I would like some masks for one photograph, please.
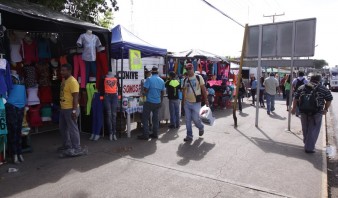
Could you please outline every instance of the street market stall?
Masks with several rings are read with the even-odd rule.
[[[130,124],[131,122],[130,115],[136,112],[143,112],[142,103],[140,103],[140,90],[141,80],[144,79],[144,68],[146,67],[150,68],[153,66],[159,67],[160,72],[163,68],[164,63],[163,58],[167,53],[166,49],[156,47],[150,44],[136,36],[121,25],[117,25],[111,30],[112,34],[111,45],[111,55],[114,66],[113,67],[113,71],[119,80],[119,89],[120,105],[122,108],[122,100],[135,101],[137,102],[131,102],[129,106],[124,106],[124,111],[127,115],[127,129],[128,137],[130,137],[130,131],[131,129]],[[164,115],[165,109],[160,110],[160,115]],[[164,108],[169,105],[162,105]],[[147,61],[148,65],[143,64]],[[152,56],[152,60],[148,59]],[[126,97],[130,97],[127,100]]]
[[[91,33],[99,41],[101,49],[107,48],[111,36],[109,30],[101,27],[52,10],[46,7],[24,1],[14,0],[2,0],[0,3],[0,12],[1,16],[0,23],[0,46],[1,60],[7,64],[4,77],[8,81],[6,89],[1,95],[5,98],[12,86],[17,83],[23,86],[23,90],[18,94],[28,93],[23,95],[28,104],[23,108],[25,110],[22,134],[29,138],[29,134],[34,133],[38,133],[58,129],[58,117],[60,105],[60,88],[61,82],[60,67],[62,64],[69,63],[76,69],[75,57],[81,63],[86,60],[82,59],[81,55],[85,46],[79,44],[81,35],[85,33]],[[82,95],[86,95],[86,86],[89,82],[89,77],[96,77],[96,72],[88,72],[87,76],[73,72],[74,77],[81,75],[82,79],[78,79],[81,85],[81,89]],[[96,64],[98,69],[109,68],[108,55],[104,50],[100,50]],[[89,102],[84,96],[80,102],[82,113],[88,113],[84,110]],[[81,71],[86,71],[82,64],[77,67]],[[80,123],[87,123],[91,124],[91,120],[83,122],[80,118]],[[14,78],[18,80],[10,82]],[[24,77],[24,81],[19,80]]]

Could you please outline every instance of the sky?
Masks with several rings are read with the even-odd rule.
[[[232,21],[215,10],[206,5],[202,0],[118,0],[119,11],[114,13],[114,25],[120,24],[125,27],[139,37],[151,44],[175,52],[183,51],[195,48],[223,56],[239,57],[242,46],[244,32],[244,28]],[[300,19],[313,18],[317,18],[316,33],[316,45],[314,58],[319,59],[324,59],[328,62],[330,66],[338,65],[338,1],[336,0],[206,0],[240,23],[251,25],[272,23],[272,17],[263,17],[263,15],[284,14],[286,15],[275,17],[275,22],[287,21]]]

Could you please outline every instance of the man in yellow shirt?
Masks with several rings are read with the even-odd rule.
[[[70,156],[68,157],[80,156],[88,153],[87,148],[81,148],[80,143],[80,136],[77,121],[80,111],[78,102],[79,94],[79,84],[75,78],[71,74],[72,70],[72,66],[69,64],[64,64],[61,68],[61,74],[64,80],[61,85],[60,100],[61,108],[60,112],[59,127],[63,142],[63,145],[57,150],[62,151],[59,157],[63,157]]]

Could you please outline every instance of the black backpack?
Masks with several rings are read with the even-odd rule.
[[[297,82],[295,88],[294,92],[295,91],[297,91],[300,86],[304,84],[304,82],[305,78],[304,78],[301,80],[300,81],[297,77]]]
[[[304,85],[304,87],[301,92],[300,94],[299,101],[299,110],[302,114],[303,113],[310,115],[313,115],[320,111],[320,109],[318,103],[318,95],[317,88],[319,85],[314,86],[316,87],[307,86],[309,85]]]

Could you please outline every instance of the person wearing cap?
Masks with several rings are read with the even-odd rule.
[[[266,97],[267,109],[267,113],[269,116],[271,111],[272,113],[275,109],[275,96],[277,92],[276,91],[279,87],[279,83],[277,79],[275,78],[275,74],[271,72],[268,78],[266,78],[263,84],[265,87]]]
[[[310,114],[305,113],[301,111],[301,122],[303,135],[304,149],[305,153],[315,153],[315,145],[320,132],[322,121],[322,116],[328,112],[330,105],[333,99],[333,97],[330,91],[320,83],[321,79],[321,75],[315,74],[311,74],[310,81],[306,84],[300,86],[295,92],[291,113],[294,114],[296,113],[296,109],[299,104],[300,99],[302,94],[306,93],[310,90],[316,89],[316,93],[317,97],[316,96],[318,110],[316,113]]]
[[[179,128],[180,126],[179,107],[180,102],[179,97],[180,82],[179,81],[175,79],[176,75],[176,73],[172,71],[169,74],[169,78],[166,82],[165,85],[167,89],[168,97],[169,101],[170,119],[170,123],[169,128]]]
[[[199,113],[201,106],[202,99],[205,102],[206,106],[209,106],[205,85],[205,83],[202,77],[194,73],[193,65],[189,62],[186,66],[186,68],[188,75],[183,82],[182,86],[183,90],[183,96],[182,105],[184,105],[185,115],[186,121],[187,135],[184,139],[185,142],[193,140],[192,125],[192,120],[195,125],[199,130],[199,136],[203,136],[204,132],[204,126],[201,121],[199,117]]]
[[[158,138],[159,120],[159,110],[161,106],[163,99],[165,87],[165,83],[164,83],[163,79],[160,78],[158,74],[158,69],[157,67],[153,67],[151,71],[152,75],[151,77],[148,77],[143,86],[145,95],[146,97],[146,101],[143,106],[142,122],[143,126],[143,134],[138,136],[138,139],[143,140],[148,140],[149,138],[150,137],[156,139]],[[149,134],[149,125],[148,121],[150,117],[150,113],[152,113],[152,121],[153,125],[152,134]]]

